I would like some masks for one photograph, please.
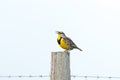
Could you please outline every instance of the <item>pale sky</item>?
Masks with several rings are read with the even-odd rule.
[[[0,3],[0,75],[36,75],[50,75],[50,70],[51,52],[64,51],[58,45],[56,41],[57,35],[54,31],[65,31],[66,35],[70,37],[84,52],[80,52],[79,50],[75,50],[71,51],[71,74],[76,75],[85,75],[116,76],[120,76],[120,35],[120,0],[58,0],[60,1],[54,0],[1,0]],[[31,79],[34,80],[40,80],[39,78],[37,79]],[[16,78],[11,80],[17,80]]]

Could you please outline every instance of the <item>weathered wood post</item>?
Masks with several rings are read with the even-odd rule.
[[[70,56],[69,52],[52,52],[51,57],[51,80],[71,80],[70,71]]]

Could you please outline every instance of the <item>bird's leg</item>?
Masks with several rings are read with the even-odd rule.
[[[65,50],[64,52],[68,54],[69,56],[69,51],[71,50]]]
[[[68,50],[63,51],[67,53],[68,53]]]

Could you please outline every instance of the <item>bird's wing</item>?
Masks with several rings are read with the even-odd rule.
[[[65,37],[64,39],[68,45],[72,48],[76,48],[77,47],[75,43],[68,37]]]

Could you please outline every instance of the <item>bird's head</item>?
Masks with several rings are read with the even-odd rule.
[[[56,31],[57,34],[65,34],[61,31]]]
[[[56,34],[57,32],[58,36],[65,37],[65,36],[64,32],[60,31],[56,31]]]

